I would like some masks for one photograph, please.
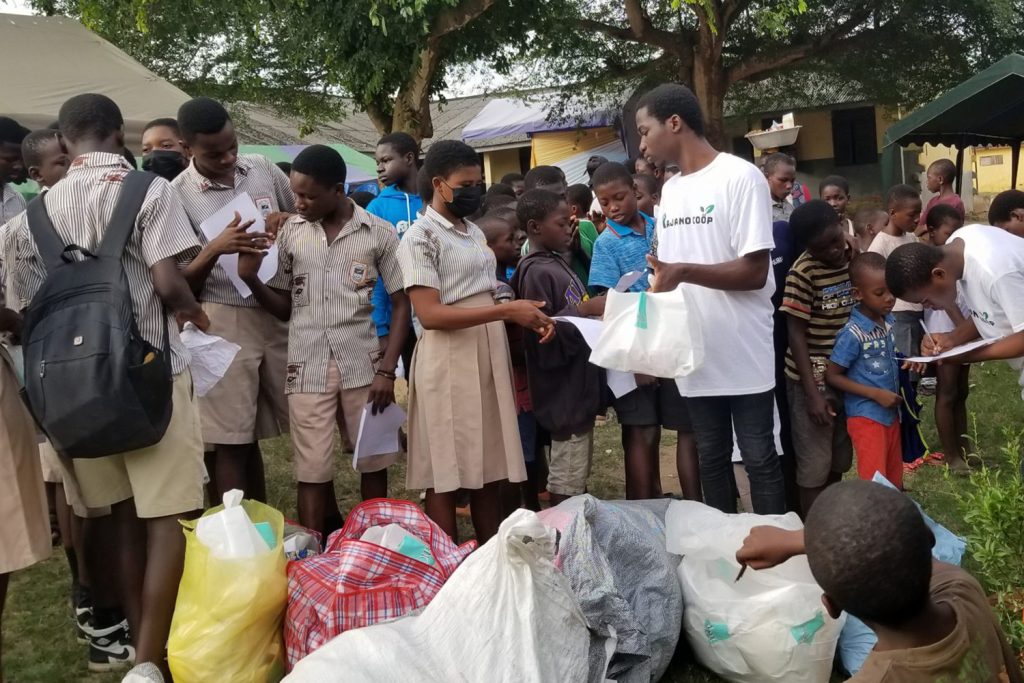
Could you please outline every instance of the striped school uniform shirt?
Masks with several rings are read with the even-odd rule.
[[[199,250],[199,244],[176,194],[165,179],[156,178],[148,190],[122,258],[139,333],[148,342],[157,348],[163,348],[164,326],[168,326],[172,371],[175,375],[186,369],[190,360],[188,352],[181,341],[173,314],[165,308],[154,288],[150,267],[160,261],[173,257],[181,265],[195,257]],[[74,158],[65,178],[47,192],[45,203],[48,214],[61,240],[95,253],[98,249],[112,215],[125,177],[132,169],[120,154],[90,153]],[[11,285],[10,300],[26,309],[46,278],[45,265],[32,238],[26,214],[22,213],[11,224],[6,249]]]
[[[287,176],[264,156],[256,154],[238,154],[233,186],[224,185],[209,179],[199,173],[193,160],[187,168],[172,181],[173,187],[177,190],[193,228],[201,244],[205,247],[208,241],[201,230],[201,223],[243,193],[248,193],[264,217],[278,211],[295,212],[295,202]],[[199,296],[202,301],[240,307],[260,307],[254,296],[243,297],[232,284],[222,266],[218,262],[211,271]]]
[[[379,277],[389,295],[402,289],[403,284],[397,256],[399,241],[394,227],[386,221],[370,214],[350,201],[354,214],[329,244],[322,225],[293,215],[278,233],[278,270],[267,285],[290,293],[292,303],[289,333],[286,393],[322,393],[327,391],[327,370],[332,357],[338,366],[344,389],[353,389],[372,383],[379,354],[379,344],[372,318],[372,292]]]
[[[399,260],[406,290],[419,285],[439,290],[441,303],[448,305],[477,294],[494,292],[496,283],[496,259],[486,242],[485,236],[475,224],[465,221],[466,233],[461,230],[429,206],[423,216],[412,225],[402,238],[399,249]]]
[[[0,307],[5,306],[6,270],[2,260],[5,249],[6,236],[8,232],[8,222],[26,209],[26,203],[22,195],[7,182],[2,187],[2,193],[0,193]]]
[[[805,251],[795,261],[786,278],[783,299],[780,311],[806,321],[807,325],[806,335],[809,354],[816,382],[823,386],[825,370],[837,336],[849,320],[851,308],[856,303],[848,273],[848,264],[837,268],[831,268],[813,258]],[[785,371],[787,377],[798,382],[800,377],[790,348],[786,348]]]

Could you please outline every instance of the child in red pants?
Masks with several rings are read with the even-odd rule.
[[[849,275],[858,304],[851,312],[850,320],[837,336],[826,374],[826,382],[844,395],[848,432],[854,446],[858,476],[869,481],[877,470],[898,488],[903,489],[899,409],[902,399],[899,393],[899,364],[892,327],[894,322],[891,311],[896,300],[885,285],[885,257],[871,252],[858,255],[850,262]]]

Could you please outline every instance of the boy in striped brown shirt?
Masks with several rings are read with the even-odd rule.
[[[802,510],[805,516],[819,493],[827,486],[839,480],[852,464],[852,446],[846,427],[842,397],[825,385],[825,373],[836,337],[848,320],[852,306],[855,302],[848,272],[850,253],[844,234],[844,227],[837,213],[823,200],[812,200],[794,210],[790,218],[790,230],[796,242],[804,250],[794,263],[786,279],[781,311],[786,314],[789,345],[786,356],[787,393],[791,416],[792,438],[796,455],[798,485]]]

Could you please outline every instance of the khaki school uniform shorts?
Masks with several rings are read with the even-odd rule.
[[[55,451],[47,439],[39,444],[40,458],[43,463],[44,481],[51,481],[44,478],[48,469],[54,476],[55,482],[62,485],[67,505],[71,507],[74,514],[81,518],[96,518],[110,515],[110,507],[89,508],[83,500],[79,483],[74,470],[73,461],[69,458],[61,456]]]
[[[202,509],[204,501],[204,487],[203,443],[199,425],[198,407],[190,372],[186,370],[174,377],[172,396],[173,410],[171,419],[163,438],[158,443],[146,448],[100,458],[73,460],[84,503],[91,508],[109,506],[134,498],[139,518],[152,518],[176,515]]]
[[[550,451],[547,491],[559,495],[571,496],[580,495],[586,492],[586,485],[591,469],[593,450],[593,430],[582,434],[571,435],[569,439],[560,441],[552,439]]]
[[[285,395],[288,333],[287,324],[260,308],[237,307],[207,302],[202,305],[210,320],[209,334],[219,336],[241,347],[223,378],[199,401],[203,438],[206,444],[242,445],[277,436],[288,431],[288,406]]]
[[[346,390],[342,385],[340,372],[333,357],[328,364],[327,391],[323,393],[294,393],[288,395],[295,476],[298,481],[304,483],[323,483],[332,481],[334,476],[334,425],[343,426],[354,442],[358,434],[362,413],[368,402],[370,385]],[[363,473],[383,470],[398,460],[400,453],[396,452],[359,460],[358,470]]]

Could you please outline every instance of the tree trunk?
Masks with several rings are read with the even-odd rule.
[[[698,39],[694,48],[692,86],[701,108],[705,122],[705,134],[710,143],[717,149],[724,149],[725,142],[724,125],[724,101],[728,85],[728,79],[722,61],[723,36],[712,32],[706,22],[701,21],[698,31]]]

